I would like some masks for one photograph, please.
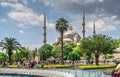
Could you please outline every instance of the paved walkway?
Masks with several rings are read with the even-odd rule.
[[[76,77],[74,75],[69,73],[57,71],[49,70],[33,69],[20,69],[6,68],[0,68],[0,73],[3,74],[7,74],[5,73],[10,74],[17,74],[30,75],[40,76],[51,77]]]

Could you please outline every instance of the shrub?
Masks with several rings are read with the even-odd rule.
[[[87,70],[92,69],[103,69],[110,68],[114,68],[116,66],[114,65],[81,65],[83,66],[78,66],[78,68]]]
[[[66,64],[64,65],[59,64],[55,65],[44,65],[44,68],[69,68],[74,66]],[[37,67],[40,68],[41,68],[40,64],[39,66],[37,65],[36,69]]]
[[[17,68],[17,65],[9,65],[8,68]]]

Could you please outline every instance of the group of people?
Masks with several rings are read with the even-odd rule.
[[[8,63],[7,62],[3,62],[2,67],[8,67]]]
[[[35,61],[28,61],[22,62],[24,61],[18,61],[17,64],[18,68],[32,68],[38,63]]]

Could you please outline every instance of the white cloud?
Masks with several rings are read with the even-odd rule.
[[[24,4],[27,4],[28,3],[27,0],[22,0]]]
[[[26,24],[35,25],[40,25],[41,22],[43,22],[43,15],[41,15],[39,16],[34,13],[28,12],[30,13],[26,12],[28,13],[24,12],[26,13],[22,12],[17,12],[13,11],[13,12],[8,13],[8,16],[15,20],[22,22]]]
[[[19,1],[17,0],[2,0],[4,1],[16,3]]]
[[[103,2],[105,0],[85,0],[84,3],[86,3],[97,2],[98,1],[99,2]]]
[[[95,22],[96,30],[96,31],[103,32],[107,32],[116,30],[116,27],[115,26],[104,22],[104,20],[102,21],[103,20],[98,20]],[[92,31],[93,27],[93,22],[91,22],[93,21],[89,22],[86,24],[88,29],[91,29]]]
[[[6,22],[6,19],[0,19],[0,22]]]
[[[24,6],[23,4],[19,3],[14,4],[14,3],[5,2],[1,2],[1,4],[0,5],[4,7],[10,7],[14,9],[14,10],[8,13],[8,16],[13,19],[20,22],[18,25],[19,27],[24,28],[27,26],[30,26],[28,27],[33,26],[37,25],[37,26],[42,24],[43,22],[43,14],[39,15],[34,12],[33,11],[32,9]]]
[[[23,34],[26,33],[22,30],[20,30],[19,33]]]
[[[20,22],[17,26],[21,28],[27,28],[31,26],[34,26],[43,25],[44,18],[43,20],[44,16],[43,14],[39,15],[34,12],[33,11],[31,8],[26,7],[22,4],[18,3],[15,4],[6,2],[2,2],[1,5],[1,6],[6,7],[10,7],[14,9],[14,10],[8,13],[8,16],[13,19]],[[52,28],[53,30],[54,26],[54,23],[50,23],[48,22],[46,23],[48,28]],[[27,0],[23,0],[25,1]]]
[[[27,47],[31,50],[34,50],[35,48],[39,48],[43,45],[41,44],[34,44],[28,45],[28,44],[24,46]]]
[[[100,0],[98,1],[103,2],[105,0]]]
[[[29,27],[22,23],[19,23],[17,26],[24,29],[26,28],[30,28]]]
[[[0,5],[4,7],[10,7],[14,9],[15,11],[28,12],[33,12],[31,8],[26,7],[20,3],[13,3],[5,2],[1,2]]]
[[[101,15],[92,14],[94,15],[86,15],[85,20],[85,25],[86,29],[84,30],[86,30],[86,34],[87,36],[92,34],[93,28],[93,21],[95,21],[96,31],[97,33],[101,33],[104,32],[102,33],[106,32],[107,33],[116,31],[118,28],[116,27],[120,24],[120,20],[118,20],[116,15],[112,16],[114,15],[101,14]],[[80,34],[81,34],[82,28],[82,23],[81,25],[82,18],[79,18],[75,20],[71,22],[70,21],[70,25],[74,26],[73,27],[73,29],[74,31],[79,33]]]
[[[36,0],[32,0],[32,2],[36,2]]]
[[[47,28],[55,29],[55,23],[50,22],[52,23],[47,22],[46,26],[47,24]]]
[[[95,21],[96,29],[97,31],[104,32],[115,31],[117,29],[115,25],[119,25],[120,23],[119,19],[118,21],[117,18],[117,16],[109,16],[105,14],[100,15],[101,17],[100,18],[97,16],[93,16],[95,17]],[[86,22],[86,27],[89,29],[93,29],[93,22],[94,20],[90,21],[89,20],[87,24]],[[89,19],[91,17],[90,15]]]

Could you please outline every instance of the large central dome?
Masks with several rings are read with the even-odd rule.
[[[73,42],[76,44],[79,43],[79,42],[81,38],[78,33],[74,32],[72,27],[71,25],[68,29],[68,31],[63,34],[63,41],[64,43]],[[60,42],[60,38],[61,40],[60,35],[57,39],[56,43],[59,44]]]

